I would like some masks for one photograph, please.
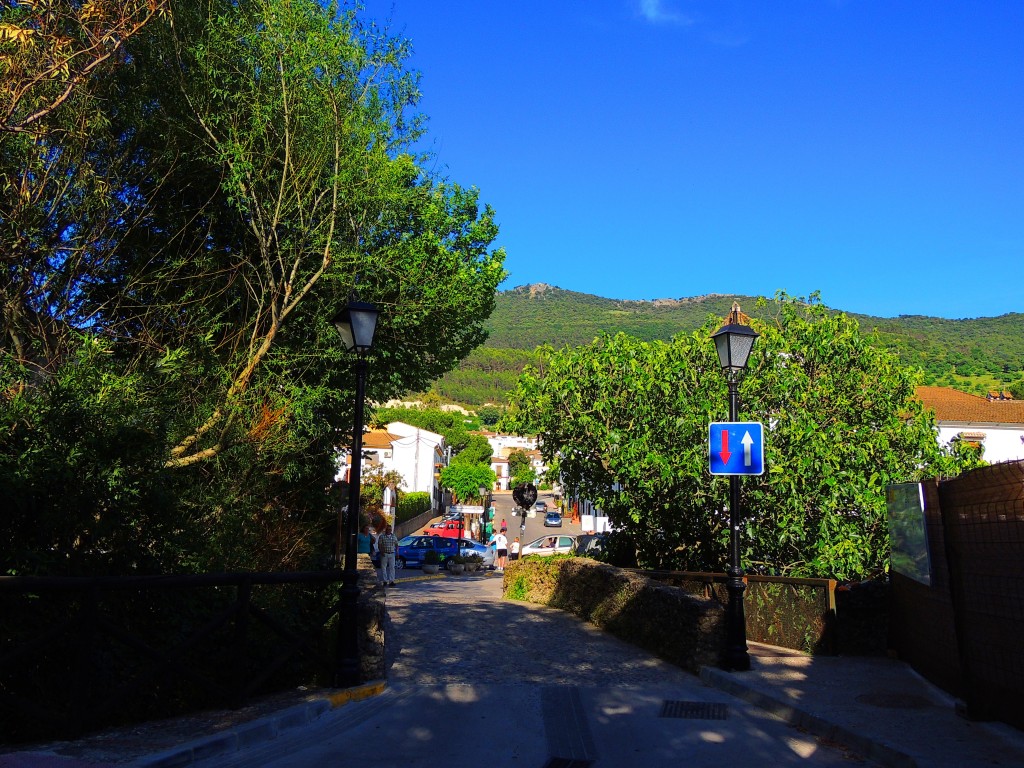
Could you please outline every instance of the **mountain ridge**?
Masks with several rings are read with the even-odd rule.
[[[470,405],[504,401],[504,393],[513,388],[522,368],[536,359],[535,348],[546,343],[554,347],[587,345],[602,333],[626,333],[646,341],[667,341],[679,333],[690,333],[703,325],[709,316],[724,318],[736,300],[750,317],[759,317],[755,296],[713,293],[690,297],[643,300],[612,299],[565,289],[545,283],[533,283],[497,292],[494,312],[485,325],[490,335],[484,345],[470,354],[460,367],[438,380],[431,390],[441,398]],[[894,351],[904,364],[922,369],[925,383],[953,387],[978,394],[1024,378],[1024,313],[1008,313],[994,317],[951,319],[919,315],[902,315],[886,318],[828,308],[856,319],[864,331],[877,331],[879,345]]]

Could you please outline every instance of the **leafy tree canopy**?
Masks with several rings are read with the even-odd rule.
[[[488,440],[480,434],[469,435],[467,445],[452,458],[453,463],[483,464],[490,467],[490,460],[493,454],[493,450]]]
[[[480,499],[480,487],[492,488],[496,479],[495,472],[486,464],[453,463],[443,469],[441,473],[440,480],[443,486],[455,492],[458,499],[463,502],[472,499]]]
[[[934,422],[914,397],[915,375],[901,366],[894,355],[874,345],[851,317],[781,294],[773,302],[762,301],[753,327],[760,333],[741,387],[741,418],[766,424],[766,474],[743,479],[743,562],[746,567],[798,576],[861,577],[885,569],[888,555],[885,491],[888,484],[961,471],[972,459],[947,453],[936,443]],[[544,458],[569,491],[593,499],[632,542],[642,566],[722,571],[728,555],[728,480],[708,474],[708,423],[728,418],[727,388],[710,336],[722,322],[710,316],[701,330],[666,342],[644,342],[623,334],[601,337],[589,346],[544,350],[542,368],[528,368],[511,398],[503,426],[517,433],[541,435]]]
[[[314,561],[331,543],[321,533],[338,504],[330,498],[333,447],[349,441],[355,375],[330,320],[352,294],[382,308],[366,393],[375,402],[425,388],[483,341],[497,286],[505,275],[493,211],[479,202],[479,193],[431,175],[410,147],[423,134],[417,74],[406,69],[408,42],[381,33],[353,10],[308,0],[75,2],[0,4],[0,179],[0,249],[5,279],[0,284],[0,407],[6,427],[0,435],[0,472],[16,513],[0,521],[0,537],[13,541],[11,568],[45,571],[61,562],[68,570],[297,567]],[[75,498],[81,512],[68,516],[61,499]],[[113,552],[132,552],[129,564],[112,562]]]

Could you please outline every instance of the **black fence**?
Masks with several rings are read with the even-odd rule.
[[[74,737],[95,728],[215,707],[236,707],[252,696],[304,684],[330,684],[336,671],[335,649],[341,570],[323,572],[108,578],[58,578],[0,577],[0,737],[4,742]]]
[[[898,573],[893,575],[893,643],[901,657],[910,662],[921,674],[965,701],[967,716],[978,719],[999,719],[1024,730],[1024,653],[1021,639],[1024,635],[1024,460],[979,468],[948,481],[925,483],[925,518],[931,563],[930,584],[921,584]]]
[[[743,579],[747,587],[744,599],[747,640],[802,650],[809,653],[830,655],[838,653],[839,635],[836,618],[836,599],[837,581],[829,579],[820,579],[762,576],[747,573]],[[728,575],[721,573],[658,571],[636,571],[652,579],[678,587],[695,596],[715,600],[724,606],[729,602],[726,585]]]

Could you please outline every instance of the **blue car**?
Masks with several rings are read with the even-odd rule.
[[[399,540],[396,558],[396,570],[408,567],[422,567],[424,554],[432,549],[438,552],[441,564],[444,565],[447,559],[459,553],[459,548],[457,539],[437,536],[411,535]]]
[[[396,559],[396,570],[408,567],[422,567],[424,553],[430,550],[436,550],[439,554],[441,565],[446,567],[446,561],[457,553],[462,555],[477,554],[483,558],[483,568],[490,568],[494,566],[495,552],[493,548],[465,538],[458,540],[444,537],[421,535],[411,535],[400,539]]]
[[[562,518],[560,513],[556,511],[547,512],[544,522],[544,527],[562,527]]]

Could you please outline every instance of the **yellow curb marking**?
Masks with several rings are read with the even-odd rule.
[[[353,701],[359,701],[383,693],[386,688],[386,681],[377,681],[347,689],[327,696],[332,708],[336,708]]]

